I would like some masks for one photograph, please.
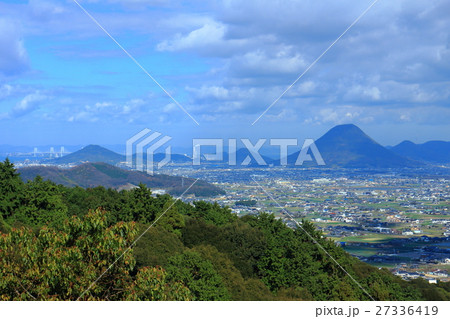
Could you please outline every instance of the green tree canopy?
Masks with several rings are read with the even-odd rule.
[[[14,216],[14,219],[26,225],[35,226],[41,226],[46,224],[55,225],[53,226],[61,225],[67,216],[68,210],[62,199],[62,195],[58,187],[52,181],[45,181],[38,175],[33,181],[29,181],[25,184],[21,205]]]
[[[7,158],[4,162],[0,162],[0,215],[3,219],[7,219],[15,213],[20,206],[23,195],[24,186],[22,181],[13,164]]]
[[[185,252],[174,256],[169,259],[169,264],[166,268],[169,280],[182,282],[187,286],[194,296],[196,300],[230,300],[230,295],[225,286],[222,279],[219,275],[210,261],[201,257],[200,254],[193,251],[187,251]]]
[[[7,234],[0,234],[0,300],[75,300],[81,296],[81,300],[128,300],[132,299],[143,300],[186,300],[192,298],[189,290],[181,284],[167,281],[166,273],[159,269],[143,269],[138,271],[136,278],[131,276],[135,263],[132,251],[128,249],[136,234],[136,227],[133,222],[127,223],[121,222],[112,226],[107,225],[106,211],[96,210],[83,217],[73,217],[65,222],[61,231],[44,226],[37,235],[27,228],[15,229]]]

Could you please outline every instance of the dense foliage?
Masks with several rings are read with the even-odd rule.
[[[159,268],[140,268],[135,276],[130,275],[135,268],[135,259],[128,247],[136,235],[136,223],[120,222],[112,226],[108,226],[105,212],[98,209],[81,218],[75,216],[65,220],[59,230],[43,226],[36,235],[28,228],[15,229],[0,236],[0,300],[7,300],[154,300],[191,300],[191,292],[179,281],[168,281],[166,272]]]
[[[379,269],[359,261],[328,240],[307,221],[302,222],[302,229],[291,229],[272,215],[262,213],[258,216],[237,217],[227,208],[214,203],[200,201],[189,204],[177,201],[168,195],[154,195],[144,184],[130,191],[118,191],[101,187],[85,189],[79,187],[69,188],[36,178],[24,184],[10,161],[0,162],[0,300],[369,300],[369,295],[378,300],[450,300],[450,284],[431,285],[423,280],[404,281],[384,269]],[[346,270],[341,269],[334,260]]]

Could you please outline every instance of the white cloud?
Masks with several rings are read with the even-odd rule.
[[[375,86],[366,86],[358,84],[356,84],[350,88],[346,94],[347,97],[354,99],[358,99],[360,100],[365,99],[368,101],[375,101],[380,100],[381,96],[381,92],[379,88]]]
[[[293,73],[299,73],[301,69],[306,67],[306,64],[302,56],[298,53],[293,52],[292,48],[288,47],[283,47],[276,51],[275,54],[266,52],[261,50],[252,51],[247,53],[242,56],[235,57],[233,62],[234,62],[233,68],[236,73],[251,73],[254,75],[262,74]]]
[[[174,103],[170,103],[163,107],[163,112],[167,113],[171,113],[178,110],[178,106]]]
[[[37,102],[41,101],[47,97],[43,95],[38,92],[33,94],[28,95],[21,100],[13,109],[13,113],[20,114],[24,114],[29,112],[33,110],[37,107]]]
[[[81,111],[79,112],[74,114],[68,118],[68,121],[71,122],[81,121],[86,122],[96,122],[100,119],[98,117],[94,116],[89,112],[85,111]]]
[[[294,110],[290,109],[283,109],[277,114],[273,115],[271,114],[267,115],[267,119],[272,122],[290,122],[297,121],[298,119],[298,115]]]
[[[400,120],[403,121],[410,121],[411,119],[409,114],[401,114],[400,116]]]
[[[109,102],[98,102],[93,105],[86,105],[85,107],[87,111],[95,113],[98,113],[111,110],[113,106],[113,103]]]
[[[360,107],[350,106],[341,106],[343,107],[331,108],[324,108],[319,111],[319,116],[320,114],[319,120],[324,123],[340,124],[359,121],[362,113],[363,115],[363,111]]]
[[[47,96],[40,93],[40,92],[36,92],[26,96],[17,103],[10,111],[6,112],[0,114],[0,119],[8,119],[20,117],[30,113],[39,108],[39,102],[40,102],[48,98]]]
[[[80,106],[78,101],[72,101],[71,106],[62,108],[58,112],[57,118],[58,118],[72,122],[96,122],[109,123],[113,122],[118,123],[142,123],[156,118],[156,116],[161,116],[162,113],[175,113],[175,115],[180,114],[175,112],[179,108],[174,104],[169,104],[162,107],[155,108],[151,108],[152,102],[151,100],[137,98],[122,102],[103,101]],[[171,115],[171,119],[175,116]]]
[[[2,99],[9,96],[13,91],[13,87],[12,86],[8,84],[5,84],[0,87],[0,99]]]
[[[29,0],[29,11],[32,16],[42,21],[49,20],[55,18],[55,16],[66,12],[67,10],[57,2],[53,1],[41,0]]]
[[[121,113],[124,115],[126,115],[138,112],[142,106],[146,104],[146,103],[144,100],[140,99],[133,99],[129,101],[125,103],[125,104],[119,112],[120,113]]]
[[[201,27],[190,32],[186,35],[177,34],[172,40],[166,40],[162,42],[157,45],[157,49],[161,51],[174,51],[190,49],[195,48],[201,48],[213,45],[218,44],[222,41],[224,36],[226,32],[226,26],[220,23],[214,21],[210,21]]]
[[[210,86],[204,85],[199,88],[186,87],[186,90],[195,94],[196,98],[201,99],[206,99],[225,100],[229,99],[232,94],[229,91],[234,89],[232,88],[229,89],[222,86]]]
[[[19,31],[20,27],[17,23],[7,19],[0,18],[0,75],[10,76],[18,74],[26,70],[29,66],[28,56],[24,46],[24,44]]]

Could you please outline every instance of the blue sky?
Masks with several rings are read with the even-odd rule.
[[[336,124],[355,123],[381,144],[396,144],[406,139],[416,142],[431,140],[450,140],[450,1],[381,0],[281,99],[253,127],[251,123],[373,2],[364,0],[242,1],[89,0],[79,1],[99,22],[201,125],[197,125],[72,1],[0,1],[0,144],[35,145],[123,144],[130,136],[147,127],[173,137],[176,146],[191,145],[191,138],[318,138]]]

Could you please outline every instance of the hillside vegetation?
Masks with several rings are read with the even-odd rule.
[[[303,221],[303,228],[344,268],[345,272],[301,229],[291,230],[281,221],[268,214],[238,218],[226,207],[221,207],[216,203],[196,202],[192,205],[175,200],[169,195],[152,196],[151,190],[142,184],[136,189],[119,191],[102,187],[88,188],[60,186],[39,177],[24,183],[10,162],[0,163],[0,300],[369,300],[371,295],[375,300],[449,300],[449,284],[431,285],[422,280],[406,282],[382,269],[378,269],[359,261],[327,239],[308,222]]]
[[[21,168],[19,171],[22,178],[25,182],[40,176],[45,180],[49,180],[55,183],[70,187],[77,186],[85,188],[91,188],[99,186],[116,189],[125,188],[142,183],[148,187],[165,190],[172,195],[179,195],[187,188],[183,185],[191,185],[195,179],[176,176],[172,176],[161,174],[150,175],[143,172],[127,170],[105,163],[85,163],[69,169],[62,169],[50,166],[33,166]],[[204,181],[199,180],[190,188],[187,194],[192,194],[203,197],[214,196],[225,193],[221,188]]]

